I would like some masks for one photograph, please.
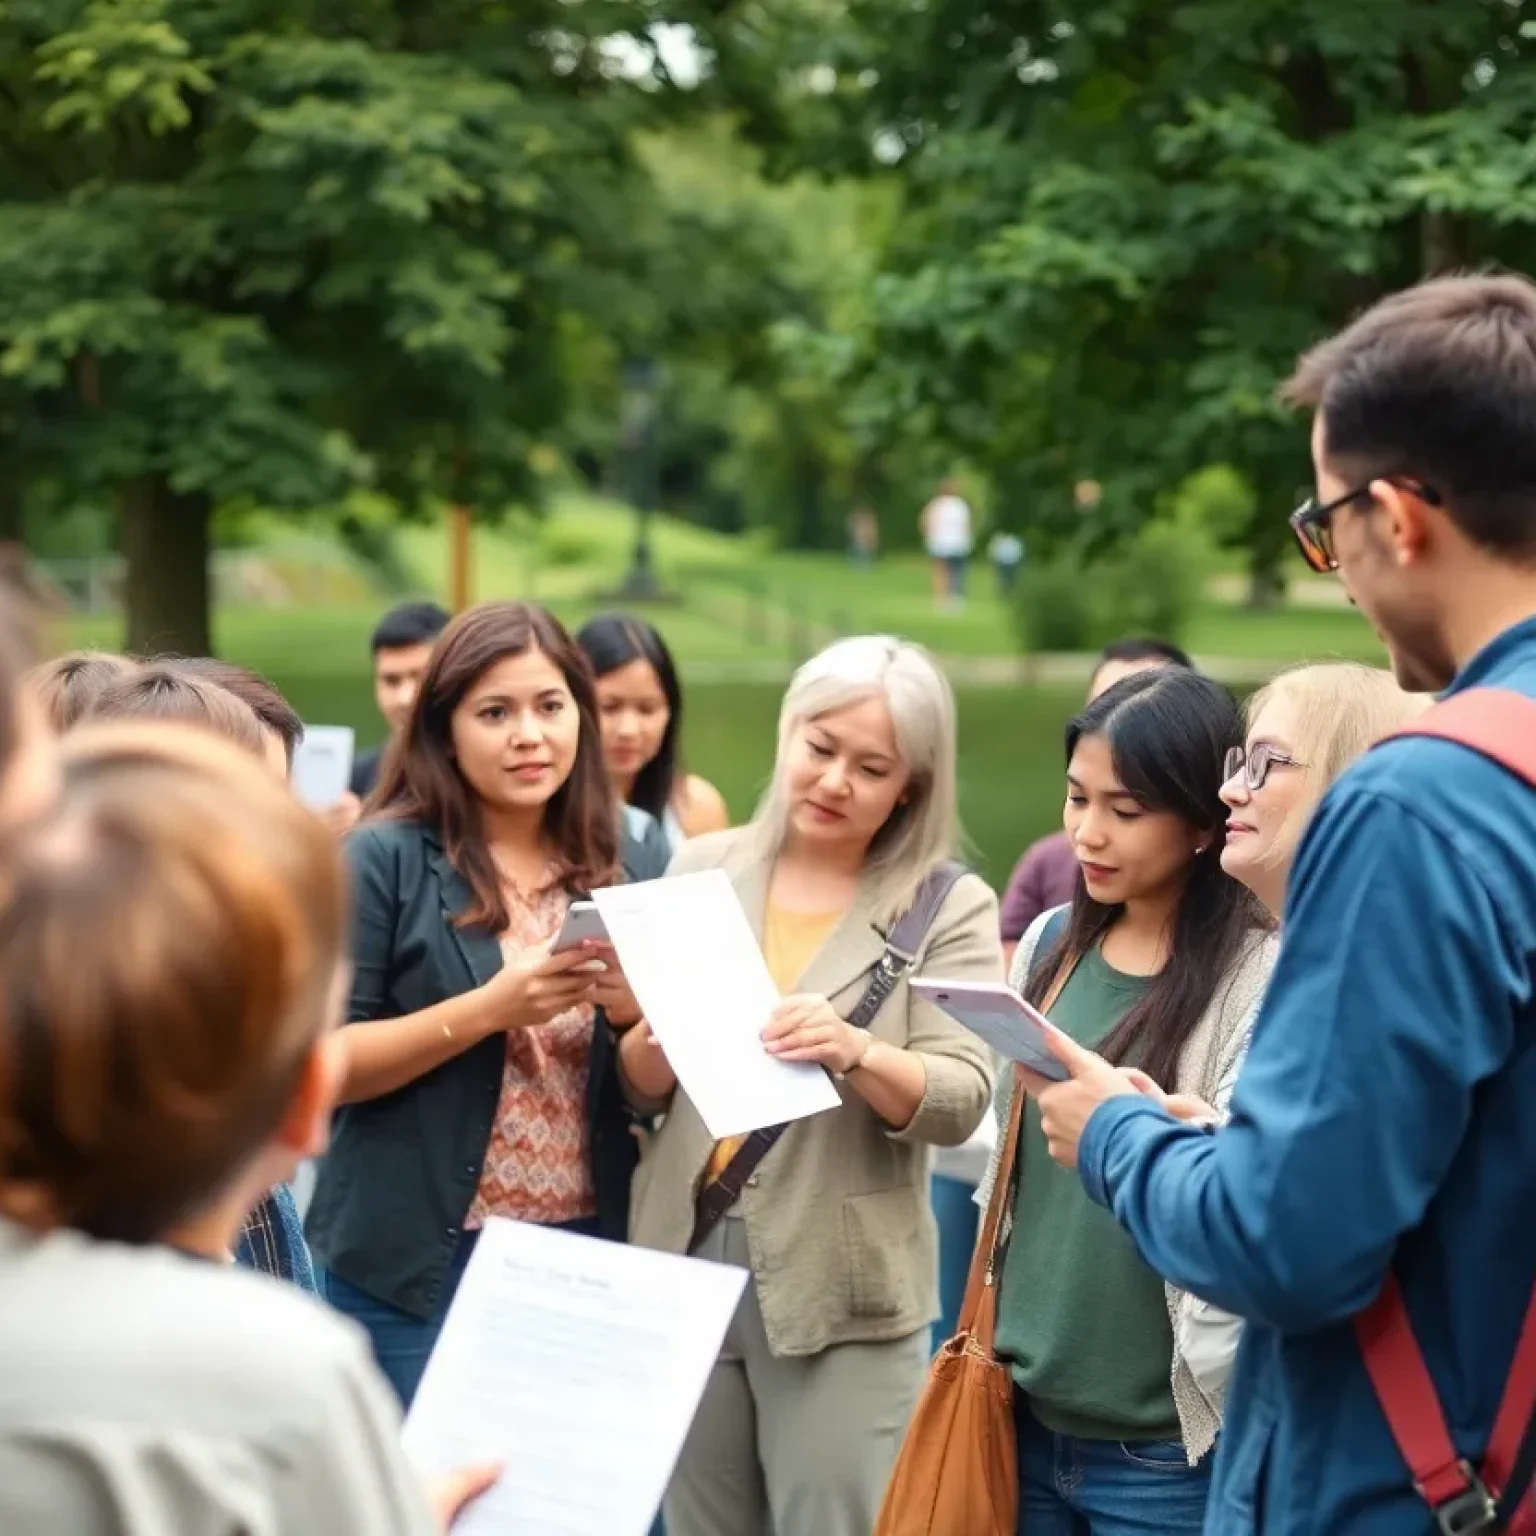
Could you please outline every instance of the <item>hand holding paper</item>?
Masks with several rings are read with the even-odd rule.
[[[781,999],[729,878],[719,869],[598,891],[593,896],[636,999],[679,1080],[713,1137],[719,1139],[838,1107],[842,1100],[823,1069],[810,1063],[779,1061],[765,1049],[762,1034]]]

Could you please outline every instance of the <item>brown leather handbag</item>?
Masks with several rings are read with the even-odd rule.
[[[971,1266],[955,1335],[941,1347],[917,1404],[892,1474],[872,1536],[1017,1536],[1019,1496],[1011,1373],[994,1352],[997,1288],[1005,1246],[999,1242],[1003,1216],[1013,1199],[1025,1096],[1015,1067],[1014,1093],[1002,1153]],[[1041,1009],[1048,1012],[1069,979],[1075,960],[1064,962]]]

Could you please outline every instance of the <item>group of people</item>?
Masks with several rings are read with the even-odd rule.
[[[681,766],[682,690],[662,639],[642,620],[610,615],[572,635],[534,604],[392,614],[374,637],[375,676],[390,740],[328,826],[284,787],[299,721],[270,683],[224,662],[76,655],[26,672],[19,625],[0,636],[0,1529],[17,1536],[440,1532],[500,1471],[484,1465],[422,1487],[401,1454],[398,1429],[485,1221],[504,1216],[741,1266],[750,1276],[664,1499],[667,1536],[870,1536],[928,1370],[939,1299],[931,1156],[1022,1116],[996,1267],[996,1350],[1011,1374],[1022,1528],[1033,1534],[1477,1531],[1453,1474],[1499,1503],[1490,1443],[1536,1273],[1533,994],[1536,912],[1536,791],[1493,757],[1431,734],[1424,693],[1497,690],[1507,720],[1536,703],[1536,289],[1518,278],[1445,279],[1391,299],[1304,360],[1289,393],[1313,412],[1318,493],[1292,520],[1309,561],[1338,571],[1387,644],[1397,675],[1335,662],[1285,672],[1241,709],[1172,649],[1142,644],[1109,655],[1065,737],[1063,851],[1009,913],[961,855],[955,700],[921,648],[883,635],[842,639],[802,666],[784,694],[769,790],[749,823],[730,829],[719,793]],[[762,1027],[765,1051],[827,1070],[841,1105],[763,1138],[712,1138],[605,943],[552,947],[572,902],[598,887],[709,869],[729,878],[783,999]],[[1354,1321],[1388,1285],[1400,1292],[1443,1412],[1450,1465],[1426,1481],[1377,1396]],[[1001,981],[1008,944],[1013,984],[1051,1019],[1059,1078],[1014,1069],[909,984],[914,976]],[[303,1230],[288,1187],[300,1161],[319,1159]]]

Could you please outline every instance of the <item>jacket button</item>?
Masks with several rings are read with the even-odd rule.
[[[467,1175],[472,1178],[477,1177],[478,1171],[474,1165],[466,1165],[464,1170]]]
[[[747,1181],[747,1187],[752,1188],[757,1188],[759,1184],[759,1175],[754,1173],[750,1175]]]
[[[450,1226],[445,1229],[445,1235],[451,1239],[455,1239],[458,1235],[457,1228]]]

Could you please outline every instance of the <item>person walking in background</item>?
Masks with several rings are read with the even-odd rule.
[[[395,606],[378,622],[370,641],[375,702],[390,732],[385,744],[359,753],[354,760],[350,791],[360,801],[366,800],[376,786],[384,753],[390,741],[403,732],[427,668],[435,642],[451,620],[447,611],[433,601],[414,601]]]
[[[1079,864],[1066,831],[1057,831],[1038,840],[1027,849],[1011,874],[1001,902],[1001,933],[1009,964],[1020,938],[1041,913],[1070,902],[1077,885]],[[1190,657],[1177,646],[1152,638],[1127,638],[1108,645],[1100,653],[1088,690],[1089,703],[1123,678],[1142,670],[1163,666],[1194,667]]]
[[[1025,546],[1022,539],[1011,530],[998,529],[988,543],[988,555],[993,567],[998,595],[1005,600],[1011,597],[1016,587],[1018,576],[1025,558]]]
[[[1404,688],[1446,691],[1424,730],[1386,742],[1344,773],[1313,818],[1287,883],[1282,953],[1233,1096],[1231,1121],[1214,1136],[1180,1123],[1093,1055],[1060,1045],[1070,1079],[1035,1088],[1053,1157],[1072,1167],[1162,1275],[1246,1319],[1212,1497],[1212,1529],[1300,1536],[1489,1530],[1529,1421],[1536,1194],[1536,795],[1520,763],[1536,725],[1536,374],[1536,286],[1517,276],[1437,279],[1386,299],[1303,359],[1285,394],[1312,411],[1316,494],[1291,520],[1312,567],[1334,570],[1385,641]],[[1515,1485],[1499,1518],[1530,1497]]]
[[[488,603],[457,617],[434,648],[418,699],[375,792],[374,811],[345,844],[354,886],[354,973],[342,1046],[343,1072],[334,1143],[320,1168],[306,1223],[326,1299],[369,1329],[380,1364],[408,1406],[484,1222],[499,1215],[623,1240],[638,1146],[616,1071],[615,1034],[639,1017],[610,950],[586,945],[550,950],[573,900],[593,888],[661,875],[625,837],[605,770],[590,668],[557,620],[532,604]]]
[[[648,814],[661,824],[670,854],[686,839],[728,827],[730,817],[724,799],[710,782],[683,770],[680,749],[683,721],[683,694],[673,659],[660,633],[644,619],[622,614],[602,614],[588,621],[575,636],[595,675],[604,757],[610,780],[621,802]]]
[[[1099,696],[1068,726],[1066,826],[1084,875],[1070,907],[1038,918],[1017,949],[1012,984],[1069,1036],[1173,1089],[1209,1099],[1233,1067],[1274,960],[1276,943],[1259,904],[1222,869],[1222,770],[1228,751],[1243,742],[1238,708],[1224,687],[1179,666],[1128,676]],[[1163,1280],[1071,1175],[1045,1157],[1039,1112],[1025,1105],[997,1293],[996,1350],[1012,1369],[1020,1493],[1019,1530],[1034,1536],[1197,1536],[1203,1526],[1219,1419],[1183,1357]],[[1016,1071],[999,1083],[997,1124],[1010,1122]],[[977,1199],[989,1199],[997,1156]]]
[[[753,1274],[685,1444],[664,1505],[668,1536],[869,1535],[930,1356],[927,1325],[936,1313],[934,1227],[928,1211],[928,1147],[962,1142],[984,1113],[991,1080],[986,1046],[908,988],[908,973],[994,981],[1002,976],[994,897],[979,878],[948,863],[958,846],[954,702],[942,674],[922,650],[884,636],[840,640],[799,669],[783,702],[773,783],[754,823],[685,844],[671,872],[722,869],[730,878],[785,1000],[765,1028],[765,1048],[783,1060],[822,1065],[838,1081],[842,1107],[790,1125],[761,1159],[744,1137],[715,1143],[644,1023],[622,1037],[622,1072],[637,1111],[666,1113],[637,1174],[632,1232],[635,1243],[749,1268]],[[896,960],[887,940],[912,957]]]
[[[880,533],[878,520],[874,511],[870,507],[861,505],[853,510],[848,518],[849,559],[856,568],[867,568],[873,565],[878,557]]]
[[[962,496],[958,480],[948,479],[941,483],[934,498],[925,506],[920,518],[920,529],[931,566],[935,607],[957,609],[963,602],[966,570],[973,548],[972,512]]]
[[[248,753],[182,724],[151,720],[87,725],[63,746],[62,792],[33,806],[0,857],[0,1013],[10,1024],[0,1055],[0,1525],[9,1536],[200,1536],[212,1531],[324,1532],[326,1536],[419,1536],[445,1531],[462,1506],[496,1479],[495,1467],[471,1469],[424,1491],[399,1447],[400,1416],[359,1332],[293,1289],[229,1266],[227,1256],[250,1202],[322,1147],[337,1075],[335,1031],[344,994],[346,893],[333,838]]]

